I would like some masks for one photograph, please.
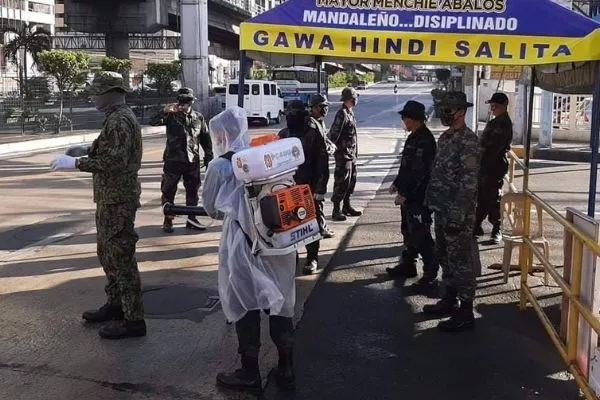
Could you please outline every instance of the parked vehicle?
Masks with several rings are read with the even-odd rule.
[[[226,109],[226,97],[227,87],[217,86],[213,88],[214,92],[214,95],[219,98],[221,103],[221,107],[223,110]]]
[[[317,72],[315,68],[303,66],[293,66],[289,67],[282,67],[273,69],[271,79],[279,85],[284,96],[284,107],[289,101],[296,100],[301,100],[307,105],[312,95],[317,92]],[[328,96],[328,79],[326,71],[321,71],[321,94]]]
[[[272,122],[279,123],[284,111],[283,96],[276,82],[260,80],[246,80],[244,86],[244,107],[249,121],[254,121],[259,120],[268,125]],[[226,107],[227,109],[238,105],[238,82],[232,81],[227,84]]]

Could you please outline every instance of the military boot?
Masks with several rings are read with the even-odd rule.
[[[403,260],[399,264],[392,268],[386,268],[388,275],[393,278],[412,278],[417,276],[417,272],[416,261],[413,259],[403,257]]]
[[[341,222],[346,220],[347,219],[345,215],[341,212],[340,205],[339,203],[334,203],[334,205],[332,215],[332,220],[335,221]]]
[[[168,233],[174,233],[173,224],[172,218],[166,217],[165,216],[162,228],[163,232]]]
[[[454,289],[447,287],[443,297],[440,301],[433,305],[425,305],[422,311],[426,314],[438,316],[444,316],[453,315],[456,311],[458,303]]]
[[[123,320],[124,316],[121,306],[114,306],[107,303],[105,304],[97,310],[85,311],[82,316],[83,319],[90,323],[103,322],[114,320]]]
[[[442,332],[460,332],[475,329],[475,320],[473,312],[473,301],[462,301],[459,309],[447,320],[441,321],[438,325],[438,329]]]
[[[342,209],[342,213],[346,216],[354,217],[358,217],[362,215],[362,212],[355,209],[351,206],[350,201],[349,199],[348,199],[344,201],[344,204]]]
[[[493,229],[491,233],[491,240],[494,244],[498,244],[500,243],[502,239],[502,235],[500,225],[494,225]]]
[[[216,379],[217,385],[229,389],[247,392],[254,394],[260,394],[262,391],[262,381],[259,370],[258,357],[255,357],[242,354],[241,361],[242,367],[230,373],[226,373],[222,372],[218,374]]]
[[[120,339],[134,337],[140,337],[145,336],[147,331],[145,322],[142,318],[142,320],[130,321],[113,321],[113,322],[103,326],[99,331],[99,335],[103,338],[108,339]]]
[[[206,231],[207,227],[202,226],[195,216],[191,216],[189,217],[188,218],[188,222],[186,222],[186,228],[191,230],[202,231]]]
[[[420,294],[432,294],[438,290],[438,282],[436,277],[423,276],[418,281],[414,283],[411,287],[415,293]]]

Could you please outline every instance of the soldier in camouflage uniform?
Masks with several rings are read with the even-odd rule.
[[[347,216],[359,217],[363,213],[356,210],[351,206],[350,198],[354,191],[357,177],[357,171],[356,164],[358,155],[357,136],[357,126],[353,108],[357,103],[359,94],[354,88],[348,87],[342,91],[341,100],[343,104],[342,108],[337,112],[333,123],[327,136],[337,148],[334,154],[336,165],[334,173],[334,186],[332,200],[334,206],[332,216],[333,221],[345,221]],[[343,200],[343,207],[339,206]]]
[[[493,227],[491,234],[492,242],[498,244],[501,240],[501,200],[504,175],[508,172],[508,161],[507,154],[510,149],[513,133],[512,122],[507,112],[508,98],[504,93],[496,93],[485,103],[490,104],[490,109],[494,117],[486,126],[480,138],[481,157],[480,176],[475,228],[474,232],[475,236],[483,236],[484,232],[481,225],[486,216]]]
[[[204,152],[203,165],[206,167],[213,157],[211,140],[203,115],[191,109],[195,99],[192,89],[186,88],[181,88],[177,95],[178,104],[167,106],[161,115],[153,121],[153,125],[165,125],[167,138],[166,146],[163,156],[164,165],[161,185],[162,197],[162,204],[171,203],[173,205],[179,181],[183,176],[183,183],[186,190],[186,206],[197,206],[199,201],[198,191],[201,184],[200,177],[200,145]],[[163,224],[163,231],[167,233],[173,233],[173,216],[165,216]],[[189,217],[190,222],[185,223],[187,229],[206,230],[199,223],[195,217]]]
[[[90,89],[98,109],[107,114],[100,135],[93,143],[87,156],[79,158],[63,155],[56,158],[51,165],[53,169],[76,169],[93,174],[94,200],[96,204],[97,250],[98,256],[108,281],[106,287],[107,303],[97,310],[84,312],[83,317],[87,322],[103,322],[112,321],[99,330],[100,337],[111,339],[139,336],[146,334],[141,292],[141,283],[135,253],[138,236],[134,228],[136,213],[140,205],[141,187],[138,178],[138,172],[141,166],[142,152],[141,129],[132,110],[125,103],[125,95],[129,90],[120,74],[113,72],[100,72],[94,79]]]
[[[438,326],[441,331],[450,332],[467,330],[474,328],[473,302],[476,286],[474,253],[477,245],[472,234],[475,221],[475,208],[476,204],[480,153],[477,135],[465,125],[465,116],[467,108],[473,105],[466,101],[466,95],[461,92],[448,92],[442,102],[441,107],[442,113],[441,120],[444,125],[449,127],[438,140],[438,149],[426,195],[426,205],[435,212],[435,233],[438,260],[442,268],[446,289],[443,297],[437,304],[425,306],[424,313],[442,316],[451,315],[449,320],[441,321]],[[460,299],[460,308],[456,308]]]

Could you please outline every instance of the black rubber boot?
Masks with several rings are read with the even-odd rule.
[[[426,314],[438,316],[445,316],[452,315],[456,312],[458,303],[455,292],[451,288],[446,288],[446,292],[443,298],[434,305],[425,305],[422,311]]]
[[[277,386],[285,390],[295,390],[295,376],[293,368],[293,324],[292,319],[273,315],[270,319],[270,331],[271,337],[278,350],[278,365],[272,372]]]
[[[473,312],[473,301],[461,301],[460,308],[452,315],[450,319],[442,321],[438,324],[438,329],[442,332],[459,332],[471,330],[475,328],[475,320]]]
[[[347,220],[346,216],[341,212],[340,205],[339,203],[334,203],[334,205],[332,215],[332,220],[340,222],[345,221]]]
[[[353,217],[357,217],[362,216],[362,212],[357,210],[352,207],[349,200],[345,200],[344,203],[342,210],[342,213],[347,216]]]
[[[165,217],[164,220],[162,228],[163,232],[168,233],[173,233],[174,231],[173,226],[173,222],[171,218]]]
[[[107,303],[101,307],[97,310],[85,311],[82,316],[83,319],[90,323],[103,322],[114,320],[123,320],[124,316],[121,306],[112,306]]]
[[[145,336],[147,332],[146,325],[144,320],[138,320],[136,321],[114,321],[101,327],[99,334],[102,338],[109,339],[120,339]]]
[[[189,222],[186,222],[186,228],[191,230],[202,231],[206,231],[207,228],[203,226],[197,226]],[[189,220],[196,224],[200,225],[200,223],[195,216],[190,216],[192,217],[188,217],[188,221]]]
[[[501,229],[499,225],[495,225],[493,228],[491,235],[491,240],[494,244],[498,244],[501,242],[502,238],[502,236]]]
[[[388,275],[393,278],[412,278],[417,276],[417,271],[416,262],[413,260],[404,260],[392,268],[386,268]]]
[[[260,394],[262,391],[262,380],[259,372],[258,357],[242,355],[241,359],[242,367],[230,373],[219,373],[216,378],[218,386],[234,390],[248,392],[254,394]]]

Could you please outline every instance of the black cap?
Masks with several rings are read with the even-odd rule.
[[[196,100],[192,89],[190,88],[184,87],[179,89],[177,93],[177,97],[179,101],[192,101]]]
[[[491,104],[508,105],[509,101],[508,97],[503,93],[496,93],[492,95],[491,99],[487,100],[485,104]]]
[[[425,121],[426,119],[425,111],[425,107],[422,103],[412,100],[407,101],[402,110],[401,109],[398,113],[403,117],[409,118],[418,121]]]

